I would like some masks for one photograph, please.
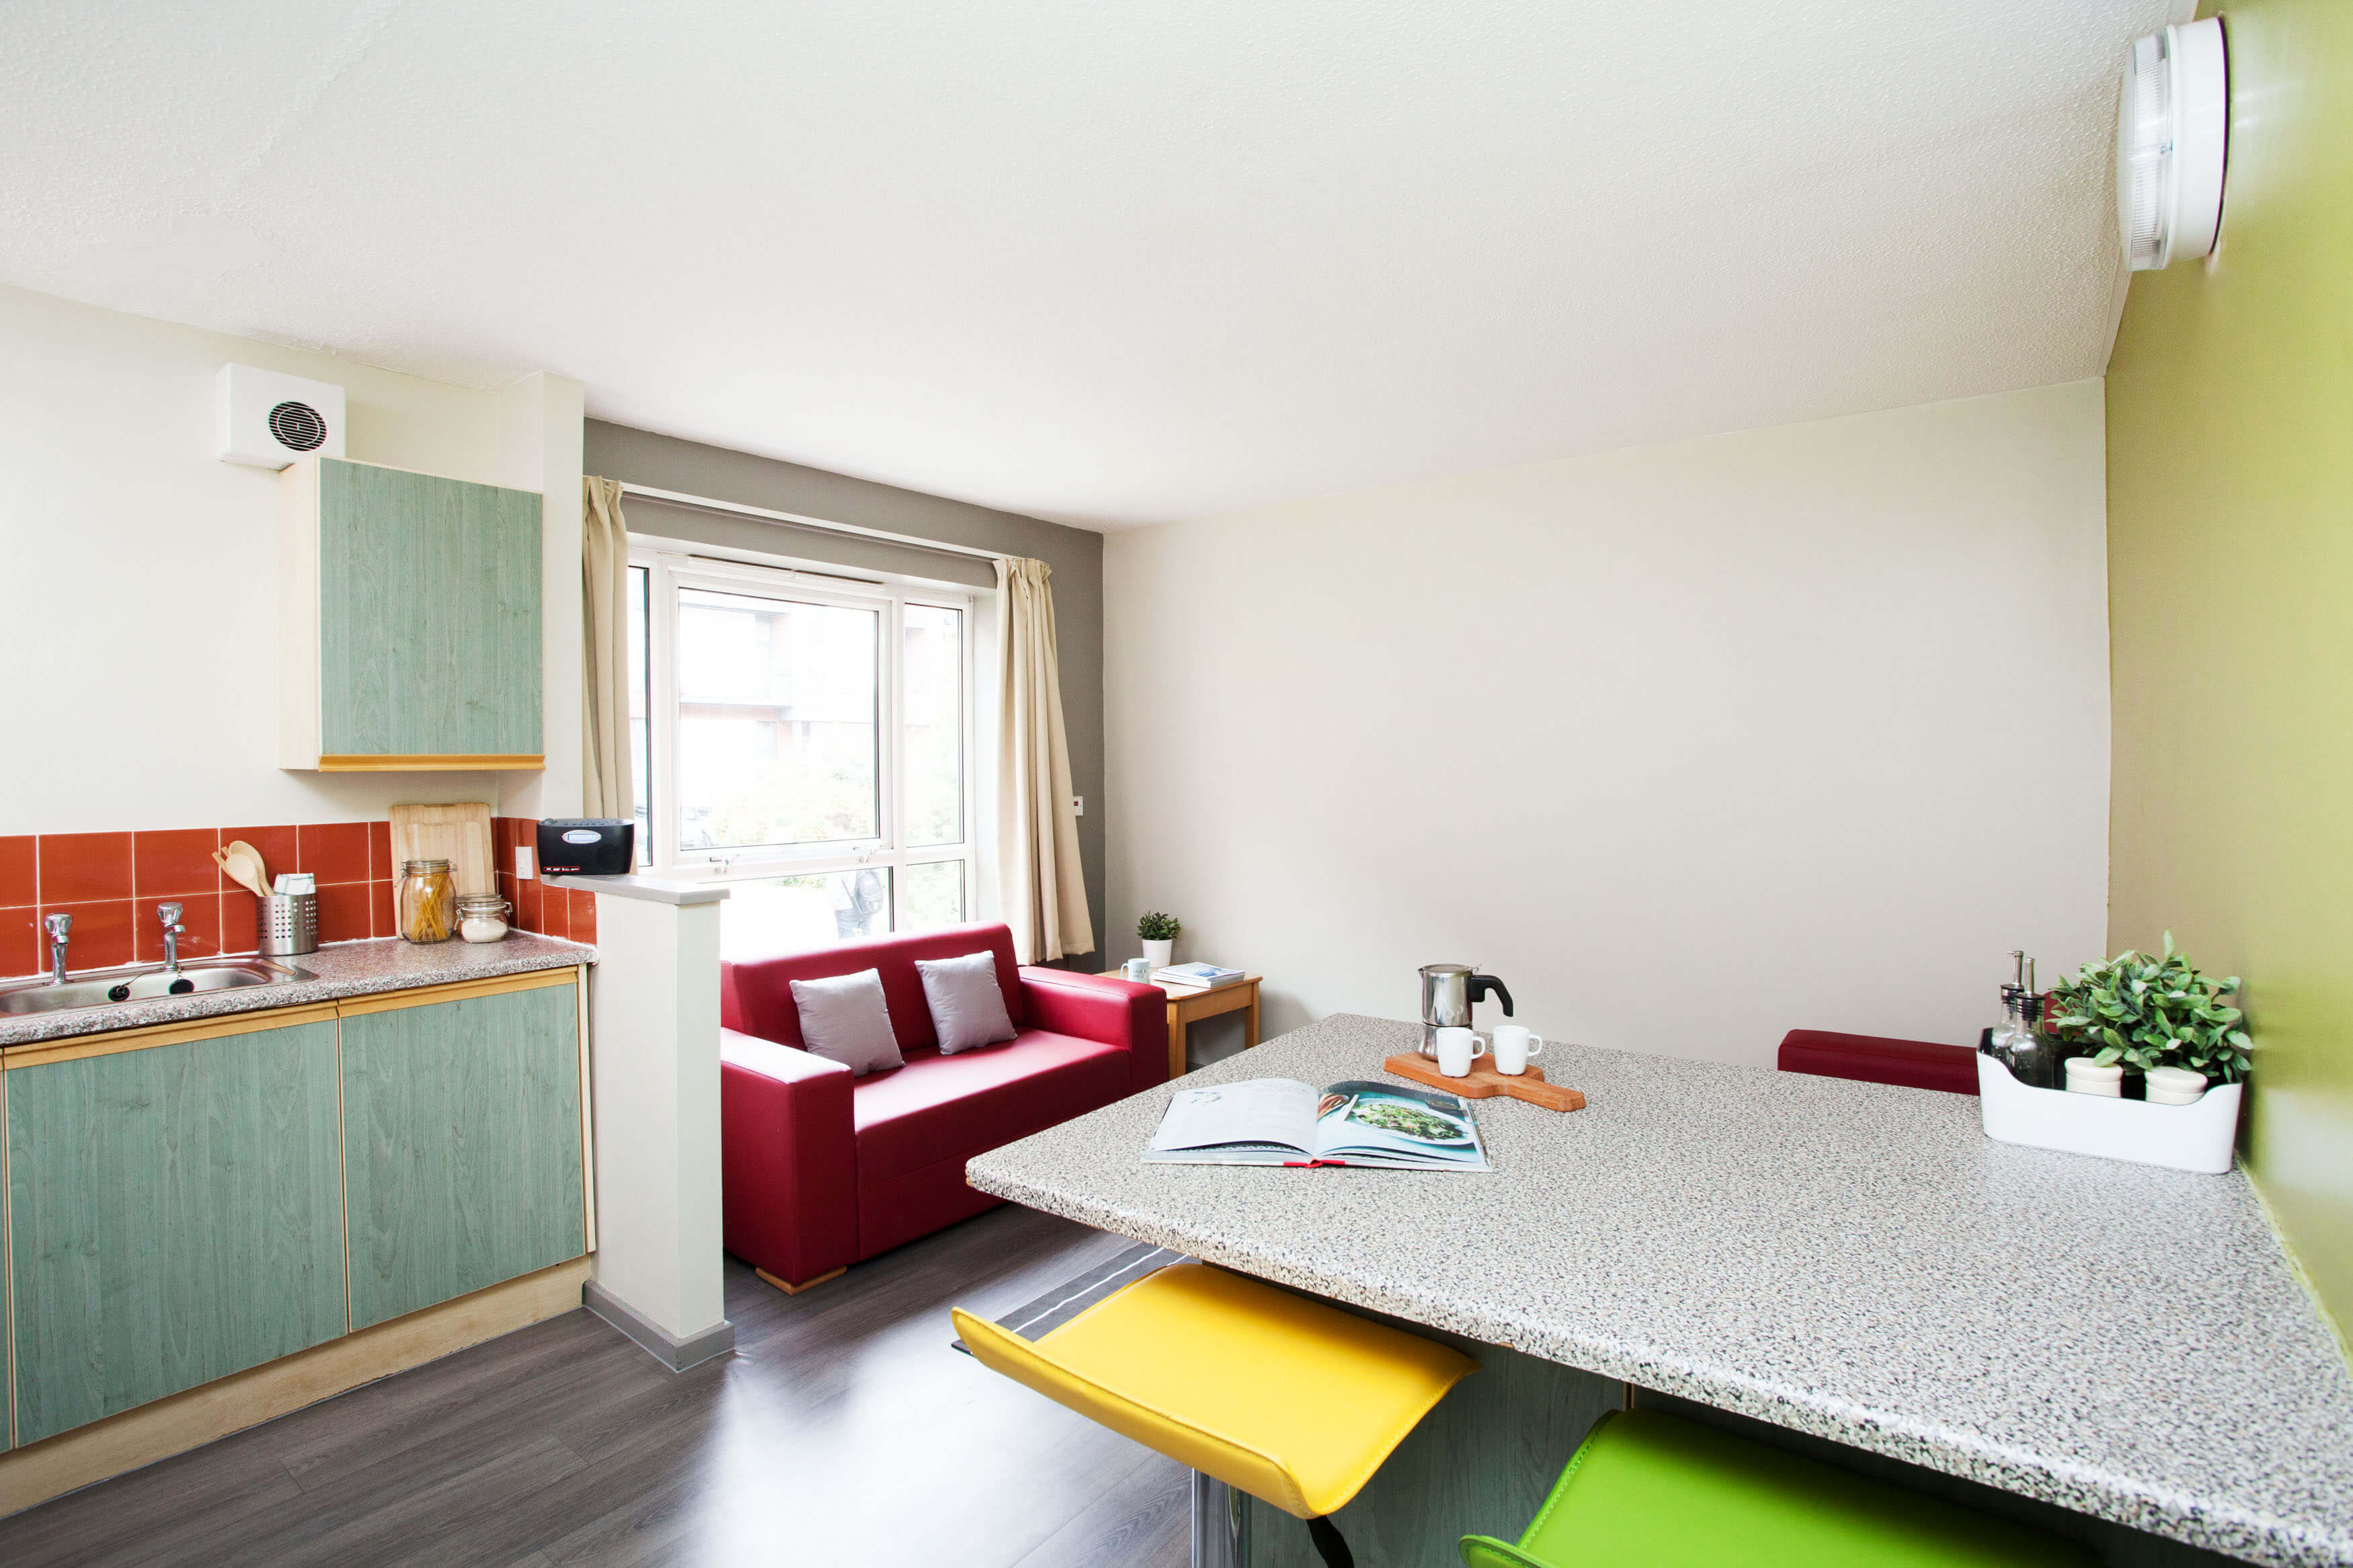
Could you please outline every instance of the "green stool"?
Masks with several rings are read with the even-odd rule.
[[[1458,1548],[1467,1568],[2087,1568],[2094,1555],[2052,1536],[1654,1410],[1606,1414],[1591,1430],[1516,1546],[1486,1536],[1465,1536]]]

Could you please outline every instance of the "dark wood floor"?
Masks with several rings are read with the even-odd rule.
[[[14,1568],[55,1564],[393,1565],[757,1564],[790,1568],[1177,1568],[1187,1557],[1186,1471],[991,1373],[951,1348],[950,1303],[1005,1313],[1128,1243],[1012,1206],[902,1248],[805,1295],[786,1299],[730,1260],[726,1294],[738,1352],[672,1375],[602,1321],[576,1311],[0,1521],[0,1563]]]

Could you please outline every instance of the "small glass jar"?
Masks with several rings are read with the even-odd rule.
[[[459,931],[463,941],[471,943],[494,942],[503,939],[509,929],[507,916],[511,907],[507,900],[493,893],[461,896],[456,900]]]
[[[405,940],[421,944],[448,941],[456,931],[455,891],[448,859],[420,859],[404,862],[397,895],[399,935]]]

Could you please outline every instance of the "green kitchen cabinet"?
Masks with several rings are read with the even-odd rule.
[[[343,1004],[343,1078],[352,1326],[358,1330],[582,1255],[586,1252],[581,1062],[575,981],[568,970],[553,984],[545,973]]]
[[[53,1052],[11,1052],[5,1079],[15,1443],[20,1446],[340,1336],[347,1327],[338,1114],[337,1027],[331,1005],[94,1037]]]
[[[284,469],[280,479],[280,765],[322,771],[541,768],[544,763],[542,722],[542,495],[337,458],[312,458]]]

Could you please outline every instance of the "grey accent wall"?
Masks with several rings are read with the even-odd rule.
[[[584,472],[649,487],[1044,561],[1051,568],[1062,698],[1075,792],[1086,800],[1088,813],[1078,821],[1086,889],[1100,949],[1116,953],[1126,950],[1105,930],[1103,535],[1092,531],[773,459],[591,419],[586,422]],[[905,561],[885,560],[893,547],[845,541],[825,559],[901,571],[926,571]],[[826,536],[776,524],[774,552],[808,557]],[[758,549],[752,533],[769,525],[728,521],[730,542]],[[1075,968],[1105,968],[1106,963],[1072,962]]]

